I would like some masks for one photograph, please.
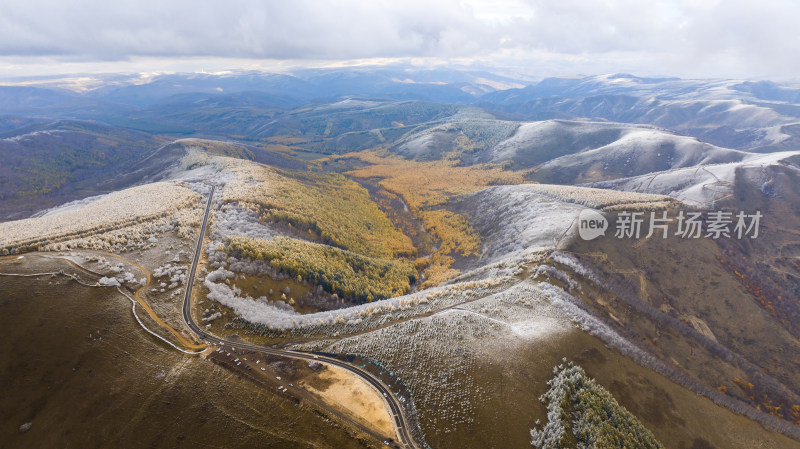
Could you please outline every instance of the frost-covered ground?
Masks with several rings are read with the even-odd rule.
[[[278,231],[261,223],[260,222],[256,213],[242,207],[235,205],[224,205],[219,209],[215,215],[214,225],[212,233],[215,239],[219,239],[232,236],[242,236],[254,238],[271,239],[282,234]]]
[[[669,197],[588,188],[531,184],[525,185],[492,187],[468,196],[462,202],[468,209],[474,226],[483,236],[484,244],[479,266],[454,279],[446,285],[403,296],[333,311],[301,314],[283,302],[250,297],[225,282],[234,276],[234,271],[258,274],[270,268],[214,256],[218,243],[208,245],[214,271],[201,280],[209,291],[208,299],[232,309],[243,326],[270,335],[298,335],[317,338],[352,335],[433,313],[481,314],[489,316],[488,309],[471,309],[484,298],[502,292],[518,282],[517,276],[525,269],[534,269],[555,246],[559,238],[573,238],[567,233],[580,211],[587,207],[600,209],[623,205],[663,207],[672,201]],[[159,225],[145,219],[149,216],[172,218],[185,205],[195,204],[213,183],[218,186],[219,197],[212,221],[212,237],[215,241],[233,235],[270,238],[277,232],[258,222],[258,217],[245,206],[251,199],[269,197],[273,170],[255,163],[190,150],[179,168],[173,168],[170,177],[179,181],[155,183],[115,193],[85,204],[74,204],[46,216],[24,221],[47,227],[53,235],[75,232],[79,234],[108,222],[133,221],[131,225],[101,234],[113,245],[124,245],[123,239],[137,239],[151,244],[157,240],[154,232],[168,228],[174,219]],[[153,271],[159,283],[156,289],[172,290],[186,281],[179,253],[174,261]],[[511,329],[519,335],[541,332],[541,327],[518,322]],[[79,247],[92,247],[91,237],[77,235],[65,243]],[[107,282],[133,282],[122,275],[108,278]],[[19,227],[20,221],[0,226]]]
[[[186,155],[182,158],[180,166],[172,168],[168,174],[168,178],[188,183],[194,189],[204,194],[208,193],[211,185],[216,185],[215,206],[210,222],[212,240],[218,242],[225,237],[242,236],[270,239],[281,233],[260,223],[257,214],[247,207],[257,199],[269,198],[274,174],[271,168],[249,161],[221,156],[210,155],[200,149],[189,147]]]
[[[392,151],[409,158],[430,159],[440,157],[443,151],[456,150],[458,146],[457,138],[462,135],[469,137],[480,147],[489,148],[512,136],[519,125],[518,122],[498,120],[494,117],[488,116],[483,112],[467,109],[458,114],[452,121],[417,132],[413,132],[402,138],[396,142]]]
[[[415,403],[422,421],[444,431],[475,423],[473,412],[482,395],[490,395],[485,379],[475,379],[475,367],[487,360],[500,364],[524,343],[552,343],[579,329],[599,336],[608,344],[640,361],[648,358],[582,307],[574,295],[581,287],[550,262],[565,265],[591,282],[595,277],[568,254],[557,252],[559,240],[575,238],[574,222],[583,209],[612,210],[616,208],[664,208],[676,204],[676,198],[693,201],[714,187],[729,191],[736,168],[751,167],[756,174],[763,165],[796,163],[788,159],[800,152],[748,157],[742,162],[679,170],[647,177],[629,178],[613,186],[619,190],[537,184],[494,186],[462,197],[453,207],[469,216],[472,227],[482,236],[481,254],[470,269],[445,284],[407,295],[336,310],[302,314],[284,302],[250,296],[230,283],[237,273],[268,274],[271,268],[263,261],[236,260],[217,250],[223,238],[233,236],[272,238],[281,232],[259,222],[257,214],[247,206],[256,198],[270,198],[275,171],[256,163],[190,150],[180,166],[171,168],[167,182],[150,184],[57,208],[36,219],[0,224],[0,239],[13,234],[18,243],[38,237],[60,241],[43,243],[44,249],[83,248],[123,248],[132,241],[155,244],[158,240],[157,232],[184,226],[196,232],[204,203],[200,199],[213,185],[217,185],[208,249],[210,272],[197,279],[208,291],[201,320],[206,325],[235,313],[234,325],[261,335],[307,341],[299,349],[358,355],[391,368],[409,389],[411,396],[402,398],[407,404]],[[153,271],[155,281],[147,293],[164,296],[179,294],[186,280],[185,254],[178,251]],[[106,269],[102,285],[138,285],[144,282],[116,265],[97,260]],[[1,247],[8,245],[11,240],[0,240]]]
[[[474,226],[483,235],[484,245],[479,265],[445,285],[403,296],[333,311],[300,314],[283,302],[250,297],[225,282],[234,276],[233,271],[259,275],[270,271],[269,267],[258,261],[248,263],[214,256],[220,239],[235,235],[268,238],[278,235],[276,231],[260,223],[257,216],[246,207],[253,198],[267,198],[271,191],[272,169],[253,162],[218,156],[210,156],[202,151],[190,149],[179,167],[172,167],[169,177],[176,181],[150,184],[107,195],[92,201],[71,204],[38,218],[2,224],[3,236],[14,235],[17,242],[33,238],[61,239],[57,242],[44,242],[44,249],[92,248],[97,249],[124,248],[132,242],[157,243],[156,232],[174,228],[177,223],[197,223],[200,217],[199,199],[215,184],[219,193],[212,219],[212,243],[207,245],[213,270],[204,280],[209,299],[232,309],[244,325],[264,334],[289,334],[319,337],[353,334],[465,304],[499,292],[514,284],[522,271],[539,263],[571,226],[580,211],[587,206],[600,209],[622,204],[649,204],[659,208],[670,202],[667,197],[577,187],[538,185],[496,186],[465,197]],[[161,285],[155,289],[171,290],[185,282],[185,271],[178,254],[173,262],[158,268],[153,273]],[[121,276],[118,281],[130,281]]]
[[[195,218],[191,208],[199,202],[201,196],[186,186],[173,182],[157,182],[115,192],[85,203],[70,204],[63,208],[52,210],[44,216],[9,222],[0,223],[0,247],[7,251],[19,249],[31,249],[58,250],[72,248],[113,249],[125,248],[131,242],[142,243],[157,229],[163,227],[175,228],[187,232]]]
[[[474,411],[480,404],[481,396],[488,397],[491,393],[485,379],[476,379],[476,367],[480,365],[508,363],[520,345],[535,342],[541,344],[575,330],[575,326],[567,315],[552,305],[549,294],[538,285],[530,282],[521,282],[510,288],[463,305],[447,308],[431,315],[404,321],[370,332],[334,341],[321,341],[297,346],[298,349],[357,355],[387,367],[409,388],[412,398],[399,397],[408,406],[413,401],[422,422],[445,433],[453,430],[457,427],[474,423]]]
[[[297,335],[321,337],[353,334],[398,321],[433,312],[480,298],[498,291],[509,284],[511,277],[496,277],[475,281],[467,281],[433,288],[411,294],[337,310],[305,314],[301,314],[281,301],[269,301],[265,297],[253,298],[228,285],[223,281],[233,277],[234,273],[221,267],[210,273],[203,283],[209,291],[207,297],[230,308],[255,331],[267,335]]]

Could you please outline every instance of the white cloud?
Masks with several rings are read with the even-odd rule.
[[[123,0],[113,2],[90,0],[70,2],[12,0],[5,2],[0,20],[0,71],[19,70],[30,64],[97,67],[99,63],[149,64],[163,66],[188,65],[201,66],[208,61],[228,61],[229,66],[267,64],[279,67],[287,61],[308,65],[334,61],[379,58],[383,60],[416,59],[514,65],[550,72],[581,72],[632,71],[645,74],[740,76],[793,76],[800,68],[797,52],[800,36],[792,20],[800,15],[800,3],[789,0],[766,0],[758,3],[745,0],[677,0],[673,1],[607,0],[586,2],[581,0],[421,1],[392,2],[379,0],[342,2],[301,0],[290,2],[267,2],[244,0],[222,2]]]

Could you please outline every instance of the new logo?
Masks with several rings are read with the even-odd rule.
[[[584,209],[580,214],[578,218],[578,230],[580,237],[584,240],[592,240],[604,234],[608,228],[608,221],[603,215],[596,211],[591,209]]]

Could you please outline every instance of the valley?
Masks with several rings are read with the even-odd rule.
[[[591,440],[591,447],[738,448],[800,448],[800,381],[797,370],[800,263],[800,153],[791,131],[800,118],[793,89],[724,80],[649,79],[623,75],[546,80],[492,92],[465,89],[472,84],[386,85],[383,71],[353,70],[354,84],[327,84],[342,72],[333,69],[296,75],[165,75],[143,84],[111,84],[80,94],[64,94],[59,86],[0,88],[0,106],[15,114],[0,121],[0,214],[0,320],[4,329],[1,377],[14,392],[0,402],[4,425],[0,446],[131,447],[397,447],[412,448],[569,447]],[[614,236],[622,217],[712,213],[741,211],[763,217],[756,236],[711,238],[707,221],[698,239],[669,235]],[[610,224],[604,235],[587,241],[578,230],[587,209]],[[25,97],[49,94],[47,105],[26,108]]]

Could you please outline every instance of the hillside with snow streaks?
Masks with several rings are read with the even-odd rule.
[[[604,123],[586,123],[557,120],[546,120],[548,121],[530,122],[521,124],[514,134],[491,149],[491,161],[496,162],[510,160],[526,166],[536,165],[566,154],[570,154],[607,145],[619,139],[625,129],[625,125],[617,126],[610,126]]]
[[[800,110],[797,106],[800,96],[797,85],[774,83],[767,81],[754,82],[738,80],[686,80],[674,78],[643,78],[625,74],[569,78],[550,78],[524,88],[493,92],[482,97],[479,104],[489,110],[507,113],[526,120],[570,119],[577,120],[589,120],[652,125],[702,139],[723,147],[762,152],[794,149],[785,142],[797,143],[796,125],[800,120]]]
[[[470,221],[483,238],[481,263],[492,263],[500,261],[524,260],[526,254],[554,248],[560,239],[574,237],[574,232],[568,233],[581,211],[586,208],[603,209],[628,205],[632,207],[665,208],[675,201],[665,196],[580,187],[537,184],[514,185],[491,187],[467,196],[461,206],[470,217]]]
[[[512,136],[491,148],[489,159],[494,162],[513,161],[519,168],[536,167],[533,178],[542,182],[571,183],[603,180],[687,166],[714,163],[740,161],[749,153],[719,147],[702,142],[695,138],[678,135],[655,127],[608,123],[549,120],[550,121],[523,123]]]
[[[469,204],[470,222],[483,238],[483,243],[481,259],[484,263],[491,263],[502,259],[522,257],[524,253],[539,251],[553,247],[585,207],[581,205],[568,202],[550,195],[543,194],[533,184],[520,186],[500,186],[482,190],[469,196],[466,200]]]
[[[547,181],[567,184],[606,180],[678,168],[740,161],[750,157],[751,153],[717,147],[693,138],[665,133],[654,129],[634,129],[624,132],[618,140],[604,146],[556,158],[537,167],[535,178],[543,182]]]
[[[688,204],[703,207],[709,207],[716,201],[731,196],[738,172],[744,176],[746,180],[762,190],[764,194],[769,194],[771,179],[768,169],[772,167],[785,167],[800,171],[800,150],[760,155],[752,155],[739,162],[699,166],[666,171],[617,180],[588,184],[597,187],[632,192],[641,192],[668,195]]]

